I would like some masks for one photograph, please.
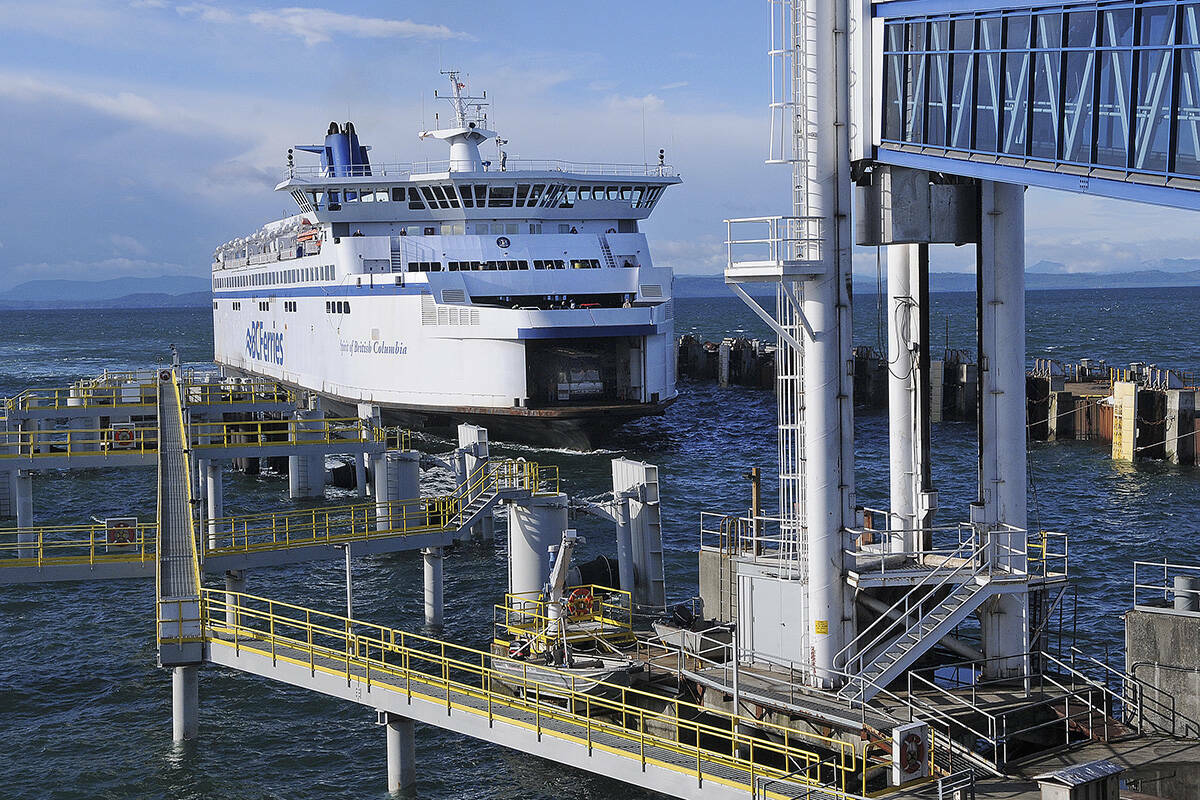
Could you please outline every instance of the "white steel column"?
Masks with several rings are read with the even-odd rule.
[[[832,671],[836,655],[853,635],[852,595],[846,589],[844,565],[845,527],[854,509],[851,324],[849,293],[851,258],[848,116],[847,4],[838,0],[813,0],[805,9],[797,77],[803,84],[806,158],[796,165],[795,215],[820,218],[826,274],[805,282],[802,308],[810,327],[803,332],[804,360],[806,483],[805,489],[812,661],[819,684],[833,686],[842,682]]]
[[[980,429],[979,499],[982,504],[983,524],[991,528],[991,557],[996,568],[1022,573],[1026,572],[1027,476],[1025,366],[1024,235],[1023,186],[981,182],[980,299],[980,379],[982,390]],[[981,620],[985,656],[1002,661],[988,661],[989,672],[998,676],[1018,673],[1025,665],[1029,637],[1027,593],[1001,595],[985,605]],[[1005,533],[994,528],[1006,524],[1021,529],[1019,533]]]
[[[236,627],[239,620],[237,610],[241,601],[230,593],[244,594],[246,590],[246,583],[245,570],[227,570],[224,576],[226,593],[226,624],[231,627]]]
[[[443,551],[441,547],[430,547],[422,549],[424,561],[424,605],[426,626],[433,629],[440,629],[443,624]]]
[[[910,347],[915,329],[912,317],[911,264],[917,258],[918,245],[903,244],[887,246],[887,336],[890,485],[890,529],[910,529],[915,527],[915,473],[914,447],[915,425],[914,381],[917,361]],[[906,538],[896,537],[889,542],[892,553],[907,550]]]
[[[216,459],[207,459],[205,471],[209,548],[219,547],[219,525],[216,521],[224,516],[223,511],[223,495],[222,466],[220,461]]]
[[[32,473],[27,470],[18,470],[13,473],[12,483],[15,497],[17,527],[26,531],[19,534],[19,544],[18,553],[20,558],[35,558],[37,554],[37,533],[30,530],[34,525],[33,516],[33,500]]]
[[[392,794],[398,794],[408,792],[415,788],[416,780],[415,757],[415,740],[414,723],[412,719],[386,712],[387,760],[387,791]]]
[[[190,665],[188,666],[177,666],[172,669],[172,719],[173,741],[178,742],[195,738],[198,733],[198,666]]]

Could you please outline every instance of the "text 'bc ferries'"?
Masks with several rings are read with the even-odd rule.
[[[488,130],[483,98],[467,96],[457,73],[449,72],[456,127],[420,133],[450,144],[449,162],[372,165],[351,124],[331,124],[324,144],[296,148],[320,155],[320,165],[294,165],[289,151],[287,177],[275,188],[290,192],[301,212],[218,248],[213,269],[215,360],[229,371],[266,376],[319,393],[333,406],[372,403],[393,421],[412,425],[476,421],[502,436],[585,447],[599,434],[633,418],[661,413],[676,398],[671,269],[654,267],[639,222],[650,215],[665,188],[680,181],[659,155],[658,165],[578,164],[508,160],[497,132]],[[479,146],[492,139],[498,148],[495,164],[482,159]]]

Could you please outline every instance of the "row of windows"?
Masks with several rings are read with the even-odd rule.
[[[516,235],[525,233],[532,234],[540,234],[544,232],[543,223],[487,222],[483,223],[473,223],[471,230],[474,235]],[[467,231],[466,224],[462,222],[447,222],[434,225],[414,224],[399,226],[399,236],[465,235]],[[576,224],[569,223],[558,223],[557,230],[558,234],[578,233],[578,227],[582,222]]]
[[[284,301],[284,312],[298,312],[298,305],[296,301]]]
[[[270,306],[269,301],[258,301],[258,307],[259,311],[266,312],[270,311]]]
[[[227,276],[213,276],[214,288],[247,288],[308,281],[328,281],[334,279],[334,265],[329,265],[268,271]]]
[[[381,188],[359,187],[337,190],[307,192],[300,203],[306,211],[326,207],[334,210],[343,203],[372,202],[407,202],[410,210],[476,208],[511,208],[515,207],[572,208],[577,202],[618,201],[627,203],[634,208],[649,208],[655,203],[663,190],[662,186],[620,185],[580,186],[560,184],[529,184],[505,185],[483,184],[461,185],[449,183],[416,186]]]
[[[326,313],[350,314],[350,303],[347,301],[326,301]]]

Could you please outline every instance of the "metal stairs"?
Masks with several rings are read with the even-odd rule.
[[[839,697],[850,703],[866,703],[963,621],[997,591],[998,582],[992,576],[990,562],[966,543],[953,557],[934,569],[843,650],[841,655],[851,653],[846,662],[847,683],[838,691]],[[944,590],[947,594],[932,606],[927,605]]]
[[[601,234],[599,238],[605,266],[609,268],[615,268],[616,266],[615,260],[605,234]]]
[[[464,530],[472,527],[481,521],[486,514],[490,512],[499,498],[498,486],[493,482],[486,487],[481,493],[462,506],[460,510],[451,520],[448,527]]]

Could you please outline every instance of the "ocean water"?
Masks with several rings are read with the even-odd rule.
[[[170,676],[154,666],[153,585],[143,581],[0,587],[0,764],[5,768],[0,798],[383,798],[385,777],[384,738],[371,710],[214,667],[201,670],[200,738],[179,749],[170,742]],[[1078,600],[1078,641],[1093,653],[1119,660],[1123,628],[1118,615],[1129,603],[1133,559],[1187,558],[1197,542],[1200,472],[1158,463],[1116,464],[1099,445],[1072,442],[1031,446],[1031,521],[1069,533]],[[700,510],[737,511],[749,505],[748,466],[762,466],[767,487],[775,472],[774,397],[766,391],[684,382],[680,399],[665,417],[628,425],[609,450],[589,453],[496,445],[493,452],[560,465],[566,492],[589,498],[608,490],[610,457],[625,455],[660,465],[669,592],[674,599],[694,594]],[[203,310],[0,312],[0,395],[35,386],[57,386],[107,368],[149,367],[166,361],[173,342],[186,362],[206,364],[212,350],[209,315]],[[1033,292],[1026,298],[1029,356],[1107,358],[1113,365],[1136,360],[1189,369],[1200,367],[1195,313],[1200,289]],[[430,728],[418,726],[419,794],[430,798],[650,798],[621,784]],[[35,518],[47,523],[123,514],[154,516],[154,470],[41,474],[35,478]],[[484,647],[491,636],[492,605],[504,591],[503,531],[492,546],[461,546],[448,554],[445,566],[446,637]],[[356,616],[416,631],[421,623],[421,561],[413,553],[358,559],[354,566]],[[974,494],[974,427],[946,422],[933,428],[934,474],[941,500],[940,522],[962,519]],[[337,612],[345,601],[342,564],[328,562],[252,572],[247,591]],[[676,330],[715,338],[732,333],[767,336],[765,328],[735,297],[677,300]],[[859,411],[856,417],[858,499],[867,505],[887,503],[886,415]],[[226,474],[227,513],[290,507],[283,477]],[[972,347],[974,304],[971,294],[934,295],[933,325],[953,347]],[[860,293],[855,303],[856,342],[879,343],[877,298]],[[612,528],[586,517],[574,523],[588,540],[581,558],[614,550]],[[445,488],[449,476],[432,470],[422,477],[426,492]],[[418,448],[447,453],[449,441],[418,435]],[[330,488],[330,503],[350,494]]]

